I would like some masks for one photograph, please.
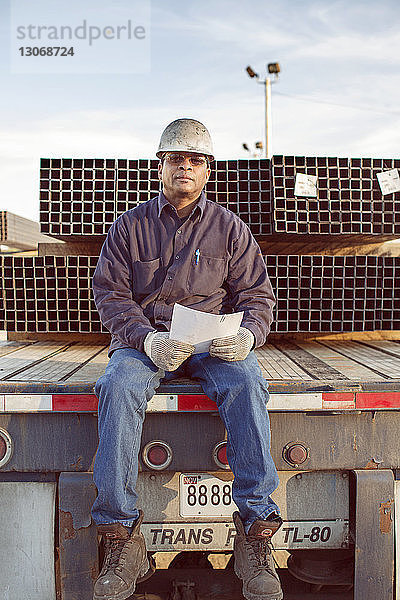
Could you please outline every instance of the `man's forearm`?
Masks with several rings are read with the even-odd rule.
[[[140,306],[132,300],[128,298],[124,298],[121,293],[117,294],[111,290],[106,290],[93,285],[94,296],[96,307],[99,313],[102,324],[106,327],[111,334],[127,345],[140,351],[144,352],[144,339],[148,333],[154,329],[150,322],[144,314]]]
[[[149,332],[154,329],[149,320],[144,314],[142,308],[133,298],[131,266],[132,261],[127,240],[129,236],[123,221],[119,219],[111,227],[101,252],[93,278],[93,288],[94,300],[102,323],[110,332],[114,336],[120,340],[123,344],[143,352],[144,348],[144,339]]]
[[[250,306],[239,306],[237,310],[244,310],[244,316],[241,325],[251,331],[255,338],[254,348],[258,348],[264,344],[270,331],[271,324],[273,321],[273,308],[275,304],[275,299],[263,298],[261,302],[256,302],[255,305],[250,304]]]

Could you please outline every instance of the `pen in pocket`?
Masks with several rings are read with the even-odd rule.
[[[200,253],[200,251],[198,248],[195,253],[195,265],[198,265]]]

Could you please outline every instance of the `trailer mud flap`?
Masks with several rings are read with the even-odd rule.
[[[94,581],[98,574],[98,556],[97,531],[91,520],[90,510],[96,496],[96,489],[94,485],[92,473],[73,473],[65,472],[60,474],[58,491],[59,501],[58,510],[59,524],[60,587],[62,600],[79,600],[92,598]]]
[[[393,598],[394,578],[394,478],[391,470],[354,470],[351,491],[352,496],[350,504],[351,512],[351,534],[354,540],[355,546],[354,600],[366,600],[389,599]]]
[[[29,598],[29,600],[55,600],[56,596],[54,568],[54,515],[56,488],[56,482],[20,481],[0,481],[0,524],[1,534],[0,557],[0,598],[6,600]]]
[[[396,480],[394,483],[395,487],[395,554],[396,558],[395,575],[396,587],[395,596],[395,600],[400,600],[400,481]]]

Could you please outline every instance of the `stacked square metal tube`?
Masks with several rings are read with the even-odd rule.
[[[277,297],[277,303],[272,331],[280,333],[307,332],[333,332],[387,330],[400,329],[400,259],[381,256],[330,256],[266,255],[265,259],[272,284]],[[107,332],[100,322],[91,291],[91,280],[98,257],[78,256],[46,256],[42,257],[0,257],[5,299],[5,324],[8,331],[25,332],[92,333]]]
[[[62,239],[71,240],[75,235],[80,239],[85,235],[94,236],[104,235],[116,217],[116,161],[99,159],[42,159],[40,173],[40,220],[42,233],[53,232],[54,236]]]
[[[3,281],[5,312],[5,322],[7,331],[24,332],[70,332],[91,333],[103,331],[93,299],[91,288],[91,281],[97,261],[96,256],[51,256],[21,257],[4,256],[0,259]]]
[[[263,159],[259,160],[242,160],[216,161],[212,166],[211,175],[206,187],[207,197],[211,200],[217,202],[238,215],[249,227],[253,234],[258,237],[273,233],[273,212],[271,188],[271,165],[269,160]]]
[[[7,239],[7,212],[5,211],[0,211],[0,243],[4,243]]]
[[[39,226],[37,222],[6,211],[0,211],[0,244],[16,250],[33,250],[37,247],[38,243],[47,243],[52,241],[50,237],[45,236],[40,233]]]
[[[115,219],[124,212],[156,196],[161,188],[157,170],[158,160],[48,159],[42,159],[40,175],[40,219],[42,232],[69,241],[73,239],[78,240],[83,236],[104,236]],[[216,161],[212,166],[211,176],[207,186],[207,195],[209,199],[216,201],[237,214],[247,223],[255,235],[272,234],[271,174],[269,160],[233,160],[231,161]]]
[[[291,332],[335,332],[389,330],[400,329],[400,258],[381,256],[327,256],[269,255],[265,257],[269,275],[277,296],[275,320],[273,331],[282,333]]]
[[[382,195],[376,175],[384,170],[400,167],[400,160],[384,159],[354,159],[327,157],[274,156],[271,161],[266,159],[215,161],[206,189],[208,198],[216,201],[240,216],[256,236],[272,234],[339,234],[400,236],[400,194]],[[72,159],[42,159],[40,177],[40,216],[42,232],[66,240],[79,239],[83,236],[104,236],[115,219],[125,211],[155,196],[160,188],[156,160]],[[296,173],[318,176],[318,198],[296,197],[294,193]]]
[[[400,236],[400,192],[383,197],[376,179],[377,172],[399,166],[396,161],[372,159],[355,159],[276,156],[272,159],[215,161],[207,189],[207,196],[239,215],[248,225],[259,241],[272,248],[279,235],[295,235],[307,244],[307,255],[291,252],[276,255],[268,254],[265,259],[277,300],[272,331],[279,333],[303,333],[391,330],[400,330],[400,257],[348,255],[349,235],[357,242],[364,234],[377,240]],[[73,244],[103,239],[113,221],[125,211],[155,196],[160,188],[156,160],[43,159],[41,166],[41,231]],[[91,283],[97,256],[86,256],[81,254],[74,256],[4,257],[0,259],[4,301],[4,321],[8,331],[94,334],[107,332],[100,322],[93,300]],[[346,236],[347,255],[328,256],[310,252],[313,235],[326,236],[327,244],[333,235]],[[318,198],[294,197],[296,172],[317,176]]]
[[[383,171],[400,167],[400,160],[384,159],[355,159],[328,157],[311,157],[273,156],[272,161],[272,179],[274,211],[273,220],[275,232],[298,234],[358,234],[391,235],[400,237],[400,193],[383,196],[376,176]],[[318,197],[295,197],[295,181],[297,172],[317,177]]]

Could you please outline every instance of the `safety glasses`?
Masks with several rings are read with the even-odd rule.
[[[197,155],[186,156],[181,154],[173,153],[167,153],[164,157],[167,162],[173,165],[179,165],[185,162],[187,157],[192,166],[201,166],[205,164],[208,164],[208,160],[205,156]]]

